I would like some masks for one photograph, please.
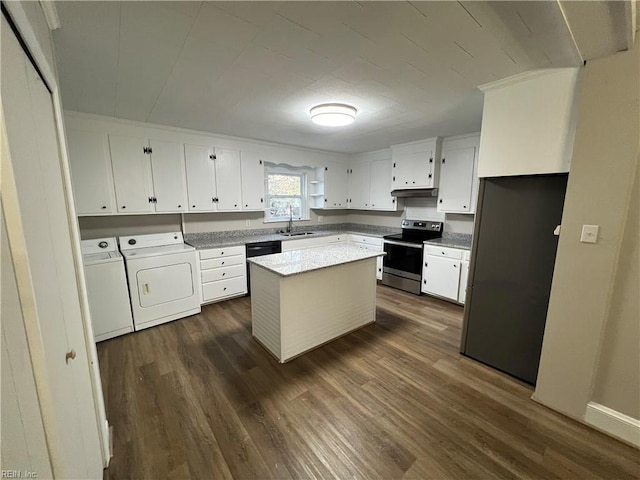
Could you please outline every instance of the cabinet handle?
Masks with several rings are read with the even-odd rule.
[[[428,176],[428,178],[432,178],[432,174],[430,173]]]
[[[452,265],[455,267],[453,268],[457,268],[457,264]]]
[[[181,208],[181,205],[178,205],[178,208]]]
[[[248,208],[248,204],[245,204],[245,208]]]
[[[227,289],[227,287],[225,287],[224,286],[223,291],[226,291]]]
[[[234,207],[237,207],[239,205],[235,204],[234,203]]]
[[[415,181],[412,181],[413,184],[415,184]]]
[[[107,207],[103,205],[101,208],[104,209],[108,208]]]
[[[423,283],[426,284],[426,279],[425,280],[424,278]]]
[[[465,205],[463,205],[463,208],[467,208],[467,206]]]
[[[226,272],[224,272],[223,271],[222,276],[225,276],[226,274]]]
[[[425,262],[425,268],[427,266],[427,262]]]
[[[192,208],[196,208],[196,205],[192,205]]]
[[[123,205],[121,208],[124,209],[127,207]]]
[[[433,158],[430,158],[429,161],[429,163],[433,163]]]
[[[445,158],[442,158],[442,164],[445,164]]]
[[[396,179],[394,175],[392,178],[392,181],[395,181]]]
[[[443,199],[439,199],[439,203],[443,203]]]
[[[221,265],[224,265],[225,264],[224,260],[222,263],[221,261]]]

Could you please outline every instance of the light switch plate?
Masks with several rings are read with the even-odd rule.
[[[590,243],[594,244],[598,242],[597,241],[599,230],[599,226],[595,225],[583,225],[580,240],[583,243]]]
[[[248,228],[251,224],[250,220],[246,220],[245,224]]]

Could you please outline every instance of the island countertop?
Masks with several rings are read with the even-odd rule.
[[[289,276],[338,265],[376,257],[385,255],[385,252],[378,252],[350,245],[340,244],[334,244],[325,246],[309,248],[305,249],[249,258],[248,261],[282,276]]]

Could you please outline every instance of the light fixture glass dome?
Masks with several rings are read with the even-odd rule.
[[[310,110],[311,120],[318,125],[327,126],[343,126],[348,125],[354,122],[357,112],[356,108],[349,105],[336,103],[316,105]]]

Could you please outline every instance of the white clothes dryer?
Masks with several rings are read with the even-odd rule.
[[[115,237],[86,240],[81,242],[88,299],[95,342],[106,340],[133,331],[133,323],[123,259],[119,252]]]
[[[133,317],[136,331],[199,313],[201,308],[197,254],[195,248],[184,243],[182,232],[119,237],[120,249],[125,260]]]

